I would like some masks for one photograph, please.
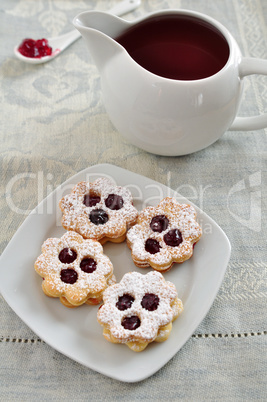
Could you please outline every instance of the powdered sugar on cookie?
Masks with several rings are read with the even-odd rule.
[[[202,232],[200,225],[196,222],[196,211],[192,206],[185,204],[180,204],[173,198],[167,197],[161,201],[157,207],[148,207],[140,212],[137,223],[127,234],[127,245],[131,248],[133,261],[140,268],[150,266],[159,271],[165,271],[171,268],[174,262],[182,263],[193,255],[193,245],[200,239]]]
[[[70,194],[62,198],[59,205],[63,213],[62,224],[65,229],[69,230],[73,230],[80,234],[85,238],[91,238],[99,240],[102,244],[107,240],[119,242],[125,239],[127,229],[133,225],[136,221],[138,213],[136,209],[133,205],[133,200],[130,192],[126,187],[117,186],[107,178],[98,178],[94,183],[82,182],[78,183],[73,189]]]
[[[167,339],[171,330],[171,324],[183,310],[182,302],[178,298],[175,286],[170,282],[165,281],[162,275],[158,272],[152,271],[145,275],[140,274],[136,272],[130,272],[124,275],[120,283],[113,285],[106,289],[103,295],[103,299],[104,305],[98,310],[98,321],[104,328],[104,334],[105,338],[112,342],[125,343],[132,349],[136,351],[141,351],[151,342],[155,340],[162,341]]]
[[[37,259],[35,263],[35,269],[38,274],[43,277],[42,287],[45,294],[52,297],[59,297],[64,304],[70,306],[78,306],[91,300],[101,302],[103,292],[107,287],[109,283],[114,283],[113,270],[113,265],[107,256],[103,254],[103,249],[100,243],[94,240],[89,239],[85,240],[81,235],[71,231],[66,233],[60,238],[51,238],[46,240],[42,247],[42,253]]]

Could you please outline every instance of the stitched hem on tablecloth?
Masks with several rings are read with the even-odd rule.
[[[244,338],[252,336],[258,336],[267,335],[267,331],[258,331],[256,332],[252,332],[236,333],[224,334],[220,333],[214,334],[216,333],[208,334],[194,334],[193,333],[192,338],[198,338],[196,339],[205,338]]]
[[[192,338],[198,339],[213,338],[245,338],[249,337],[267,335],[267,331],[258,331],[256,332],[232,333],[228,334],[219,333],[205,334],[194,334],[193,333]],[[12,343],[26,343],[30,344],[45,343],[44,341],[39,338],[26,338],[6,337],[2,337],[4,336],[0,337],[0,344],[1,342]]]

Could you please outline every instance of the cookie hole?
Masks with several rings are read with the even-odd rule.
[[[149,311],[155,311],[158,307],[159,303],[159,299],[160,300],[158,296],[152,293],[146,293],[143,297],[141,302],[141,306],[145,309]]]
[[[106,207],[112,210],[120,210],[123,206],[124,202],[122,197],[120,195],[114,194],[109,194],[107,198],[105,199],[105,203]]]
[[[72,268],[68,268],[66,269],[62,269],[60,273],[60,278],[62,282],[69,284],[73,284],[78,280],[78,276],[77,272],[73,269]]]
[[[156,239],[152,239],[150,238],[146,240],[145,245],[145,250],[151,254],[155,254],[159,252],[161,248],[161,247],[159,243]]]
[[[95,193],[92,191],[88,192],[90,193],[84,195],[83,204],[87,207],[92,207],[99,203],[101,201],[101,197],[96,193]]]
[[[80,267],[83,272],[87,273],[91,273],[95,271],[97,267],[97,263],[94,259],[90,257],[85,257],[87,258],[83,258],[80,264]]]
[[[90,212],[89,217],[90,220],[93,224],[98,225],[102,225],[106,223],[109,219],[109,217],[107,213],[102,209],[94,209]]]
[[[180,242],[181,244],[183,240],[181,232],[177,229],[172,229],[165,234],[163,238],[165,243],[170,246],[173,247],[179,246]]]
[[[116,307],[121,311],[125,310],[130,308],[135,299],[134,298],[134,297],[129,294],[123,294],[123,295],[119,297],[117,303],[116,302]]]
[[[139,326],[140,328],[141,323],[140,318],[138,316],[134,315],[132,316],[124,317],[121,322],[121,324],[125,329],[132,330],[136,330]]]
[[[70,248],[66,247],[61,250],[58,256],[59,260],[63,263],[69,264],[76,260],[77,256],[77,255],[76,251]]]
[[[160,233],[166,230],[169,224],[169,222],[168,218],[164,215],[158,215],[154,217],[153,217],[150,223],[150,227],[152,230],[152,231]]]

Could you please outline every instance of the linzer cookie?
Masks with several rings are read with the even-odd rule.
[[[102,244],[108,241],[118,243],[124,241],[126,236],[126,232],[136,221],[138,212],[134,206],[132,196],[129,190],[125,187],[117,186],[111,181],[106,178],[98,178],[94,183],[82,182],[78,183],[72,190],[70,194],[61,199],[59,205],[63,213],[62,224],[65,229],[69,230],[73,230],[80,234],[85,238],[96,239]]]
[[[42,253],[37,259],[35,263],[35,269],[38,274],[43,277],[42,288],[44,293],[48,296],[58,298],[66,307],[76,307],[85,304],[99,304],[102,300],[102,296],[106,287],[116,282],[113,273],[113,265],[107,256],[103,254],[103,249],[100,243],[95,240],[85,239],[80,235],[72,231],[66,233],[60,238],[50,238],[45,241],[42,247]]]
[[[176,289],[173,283],[166,281],[161,273],[152,271],[145,275],[135,272],[126,273],[120,282],[111,286],[104,291],[103,298],[104,304],[100,306],[97,317],[98,321],[103,327],[103,334],[106,339],[113,343],[120,343],[125,344],[134,351],[139,352],[145,349],[149,343],[154,341],[161,342],[167,340],[172,329],[172,322],[180,315],[183,310],[183,306],[182,302],[178,297]]]
[[[200,239],[202,232],[201,228],[196,221],[196,211],[192,206],[185,204],[180,204],[173,198],[167,197],[161,201],[157,207],[148,207],[140,212],[136,225],[130,229],[127,235],[127,245],[131,248],[133,261],[138,267],[142,268],[150,266],[156,270],[164,272],[170,269],[174,262],[181,263],[188,259],[192,256],[194,244]]]

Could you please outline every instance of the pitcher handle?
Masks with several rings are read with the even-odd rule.
[[[262,129],[267,127],[267,113],[263,113],[265,114],[248,117],[236,117],[234,121],[228,130],[237,131],[242,131],[255,130]],[[246,57],[242,59],[242,60],[239,66],[239,70],[240,78],[242,78],[248,75],[256,74],[260,74],[267,75],[267,60],[256,58],[252,58]]]

